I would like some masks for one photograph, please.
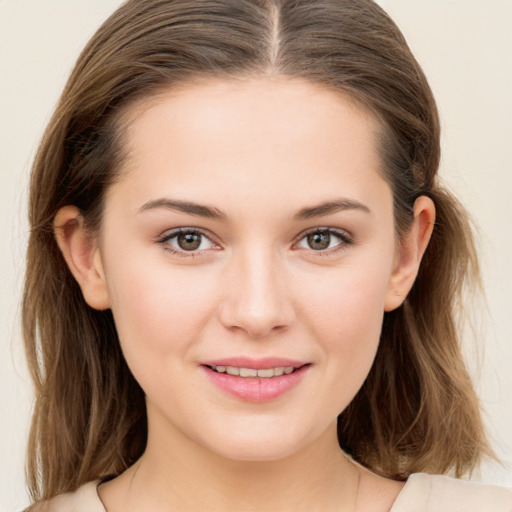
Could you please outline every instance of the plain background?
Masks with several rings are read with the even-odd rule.
[[[512,486],[512,299],[512,228],[512,30],[512,0],[380,0],[381,4],[400,26],[427,75],[437,97],[443,126],[443,154],[441,174],[472,213],[479,228],[479,243],[488,307],[481,310],[483,330],[479,342],[485,349],[477,382],[495,449],[505,466],[487,463],[476,479]],[[24,454],[31,404],[31,386],[24,363],[19,328],[19,306],[27,231],[25,207],[29,169],[40,137],[78,53],[97,27],[121,2],[117,0],[0,0],[0,345],[0,435],[0,510],[21,510],[28,503],[24,488]],[[471,369],[477,370],[473,348],[468,348]]]

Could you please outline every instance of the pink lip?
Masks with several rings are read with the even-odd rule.
[[[201,367],[209,379],[216,387],[229,394],[245,401],[260,403],[276,399],[299,384],[311,365],[306,363],[287,359],[275,358],[268,358],[256,360],[245,358],[229,358],[201,363]],[[232,376],[225,373],[219,373],[211,369],[210,366],[231,366],[258,369],[265,369],[277,367],[288,367],[293,366],[297,368],[293,373],[269,378],[247,377]]]
[[[292,366],[298,368],[307,364],[307,362],[282,358],[270,357],[257,359],[245,357],[232,357],[230,358],[226,358],[207,361],[202,361],[201,364],[207,366],[229,366],[256,369],[266,369],[280,367],[288,367]]]

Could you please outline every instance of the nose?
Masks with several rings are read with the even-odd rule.
[[[296,317],[281,263],[276,255],[248,251],[252,253],[241,256],[231,262],[230,267],[225,283],[225,295],[221,305],[220,314],[220,320],[225,327],[231,330],[243,331],[248,336],[255,339],[265,337],[274,332],[283,330],[291,325]]]

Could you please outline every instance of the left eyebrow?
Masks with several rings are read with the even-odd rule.
[[[335,199],[337,200],[327,201],[311,207],[307,207],[302,209],[294,215],[294,220],[305,220],[317,217],[327,216],[341,211],[352,210],[358,210],[367,213],[371,213],[370,209],[364,204],[354,200],[346,199]]]

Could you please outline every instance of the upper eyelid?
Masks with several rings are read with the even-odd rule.
[[[294,240],[297,242],[301,240],[306,236],[312,233],[319,232],[327,232],[331,233],[340,237],[344,237],[349,238],[352,242],[354,238],[351,232],[350,232],[345,229],[337,228],[323,226],[319,227],[310,228],[300,233]]]
[[[160,235],[155,238],[159,241],[167,240],[172,238],[180,234],[185,233],[198,233],[207,238],[214,243],[218,243],[215,236],[206,230],[200,228],[194,227],[190,227],[182,227],[171,229],[165,231]]]

